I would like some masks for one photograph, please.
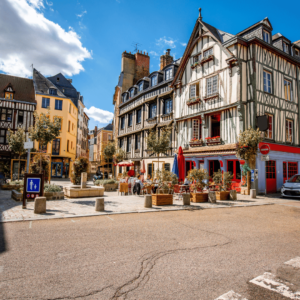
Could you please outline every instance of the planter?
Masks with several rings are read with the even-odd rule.
[[[116,191],[118,187],[118,183],[114,183],[116,184],[106,184],[102,186],[104,186],[104,190],[107,191]]]
[[[189,145],[191,147],[199,147],[203,146],[203,141],[193,141],[195,142],[190,142]]]
[[[64,200],[64,192],[62,191],[60,192],[44,192],[44,197],[46,197],[46,200]]]
[[[250,195],[250,189],[249,191],[248,187],[241,187],[241,195]]]
[[[152,196],[152,205],[159,206],[168,205],[172,205],[173,203],[173,195],[167,194],[155,194],[153,195]]]
[[[11,198],[17,201],[22,201],[23,199],[23,193],[19,192],[15,190],[12,190],[11,194]]]
[[[204,57],[201,61],[200,63],[203,64],[214,59],[214,55],[209,55],[208,57]]]
[[[171,191],[173,190],[169,189],[158,189],[158,194],[171,194]]]
[[[6,184],[2,184],[1,187],[2,190],[13,190],[23,187],[23,185],[14,185]]]
[[[201,101],[199,97],[198,99],[192,100],[188,100],[187,102],[187,106],[189,106],[200,103]]]
[[[192,202],[197,203],[208,202],[208,193],[191,193],[192,196],[191,201]]]
[[[206,143],[209,147],[209,145],[216,145],[221,144],[221,140],[222,142],[221,138],[217,138],[215,139],[208,139],[207,138]]]
[[[223,191],[219,192],[217,191],[215,192],[216,194],[216,200],[229,200],[230,191]]]

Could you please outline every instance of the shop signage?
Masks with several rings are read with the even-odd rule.
[[[32,149],[33,147],[33,141],[28,141],[30,142],[24,142],[24,149]]]
[[[260,152],[262,155],[266,155],[269,154],[270,150],[270,149],[269,145],[265,144],[263,144],[260,148]]]
[[[269,161],[269,155],[262,155],[261,157],[261,161]]]
[[[26,208],[26,201],[30,200],[34,200],[37,197],[43,196],[44,192],[44,174],[31,174],[25,173],[24,178],[24,183],[23,202],[23,208]]]

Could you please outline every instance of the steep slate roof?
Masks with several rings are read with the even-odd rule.
[[[108,124],[107,126],[102,129],[105,130],[112,131],[113,129],[113,125],[112,124]]]
[[[27,102],[34,103],[36,104],[34,88],[33,81],[32,79],[18,77],[4,74],[0,74],[0,97],[4,99],[5,93],[4,95],[4,90],[10,83],[15,93],[14,94],[14,100],[22,101]]]
[[[34,86],[36,93],[43,94],[49,94],[49,88],[57,89],[57,96],[63,97],[67,97],[56,87],[58,86],[55,85],[49,80],[45,77],[38,71],[35,68],[33,71],[33,78]]]
[[[254,28],[258,26],[259,25],[263,24],[269,27],[272,32],[273,28],[271,24],[271,23],[267,17],[266,18],[254,24],[240,32],[235,35],[241,35]]]

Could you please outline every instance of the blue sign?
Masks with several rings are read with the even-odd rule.
[[[26,193],[27,192],[39,193],[40,191],[41,183],[41,179],[39,178],[27,178],[27,189]]]
[[[251,170],[251,182],[254,182],[254,170]]]

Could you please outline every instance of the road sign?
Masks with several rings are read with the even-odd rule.
[[[33,141],[28,141],[30,142],[24,142],[24,149],[32,149],[33,147]]]
[[[251,182],[254,182],[254,170],[251,170]]]
[[[30,192],[39,193],[41,188],[41,178],[32,178],[28,177],[27,179],[26,190],[25,192]]]
[[[261,157],[261,161],[269,161],[269,155],[262,155]]]
[[[264,144],[258,149],[260,149],[260,153],[263,155],[265,155],[269,154],[270,150],[270,146],[266,144]]]

